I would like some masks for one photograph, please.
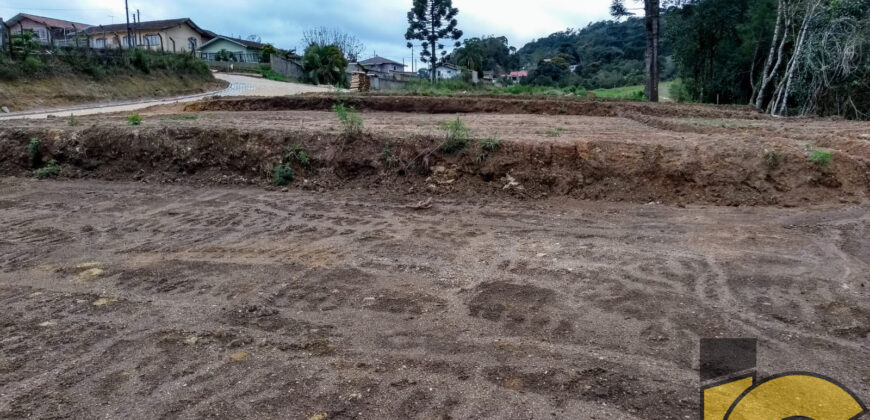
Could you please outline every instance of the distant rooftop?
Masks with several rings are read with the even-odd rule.
[[[403,64],[380,56],[376,56],[360,62],[358,64],[365,66],[376,66],[384,64],[391,64],[395,65],[404,66]]]
[[[19,13],[4,23],[8,26],[11,27],[17,24],[22,20],[26,19],[41,23],[49,27],[79,30],[90,27],[92,25],[81,23],[68,21],[46,17],[23,13]]]

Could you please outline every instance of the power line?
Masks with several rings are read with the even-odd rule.
[[[45,11],[100,11],[113,10],[108,8],[96,8],[92,9],[72,8],[41,8],[19,7],[0,7],[0,9],[17,10]]]

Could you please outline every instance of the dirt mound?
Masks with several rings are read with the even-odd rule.
[[[731,205],[787,205],[860,200],[867,196],[870,179],[866,160],[834,150],[834,165],[823,166],[810,162],[799,148],[782,148],[773,162],[754,146],[708,142],[693,145],[619,142],[598,139],[578,142],[543,141],[537,142],[503,141],[497,150],[486,152],[477,140],[457,154],[442,153],[440,136],[419,134],[397,138],[385,133],[371,133],[349,140],[334,132],[264,129],[251,130],[186,126],[145,128],[94,126],[87,128],[65,128],[25,127],[0,129],[0,148],[9,151],[0,157],[0,172],[26,177],[32,174],[26,149],[30,138],[40,138],[44,163],[52,158],[62,165],[61,177],[156,182],[190,181],[195,182],[270,185],[273,170],[289,146],[300,146],[310,158],[309,164],[291,163],[296,179],[292,185],[306,189],[363,188],[395,192],[434,195],[465,192],[523,197],[568,196],[577,198],[641,202],[659,201],[674,204],[707,203]]]
[[[337,96],[333,95],[306,95],[262,98],[216,98],[187,105],[186,112],[215,111],[268,111],[291,110],[329,110],[335,105],[340,103],[355,106],[358,110],[438,114],[451,113],[478,113],[576,115],[608,117],[637,115],[668,117],[767,119],[750,107],[718,107],[710,106],[611,101],[595,101],[575,99],[540,99],[472,96],[464,97],[446,97],[371,95]]]

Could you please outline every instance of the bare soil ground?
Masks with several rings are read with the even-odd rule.
[[[805,209],[643,206],[554,199],[526,202],[473,197],[436,199],[432,209],[416,211],[400,196],[361,191],[280,193],[247,187],[150,186],[137,183],[86,181],[46,182],[8,178],[0,184],[2,242],[0,256],[0,417],[151,418],[307,418],[326,412],[329,418],[694,418],[697,414],[697,342],[700,337],[751,336],[761,338],[760,365],[763,374],[797,369],[811,370],[840,379],[860,395],[870,394],[870,253],[870,209],[866,205]]]
[[[328,96],[276,99],[220,100],[195,104],[196,113],[181,105],[147,110],[142,127],[127,126],[123,115],[82,117],[73,128],[62,119],[0,122],[0,372],[0,418],[298,418],[302,419],[439,418],[685,419],[698,417],[698,340],[705,337],[758,337],[760,376],[787,371],[812,371],[835,378],[868,402],[870,394],[870,186],[868,124],[823,120],[772,120],[740,108],[558,101],[500,103],[502,98],[440,99],[367,96],[342,98],[362,107],[367,133],[353,139],[342,136]],[[301,145],[313,158],[310,167],[295,163],[296,181],[286,190],[269,186],[269,174],[287,146]],[[458,155],[442,154],[440,122],[458,117],[476,132],[472,144]],[[63,166],[59,181],[34,181],[26,151],[30,138],[39,138],[44,162],[54,158]],[[808,161],[809,150],[830,149],[834,161],[823,167]],[[502,149],[485,154],[477,140],[500,138]],[[766,162],[764,149],[782,154],[776,169]],[[417,104],[424,113],[394,112],[404,102]]]

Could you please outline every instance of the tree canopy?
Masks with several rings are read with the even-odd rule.
[[[412,9],[407,14],[409,26],[405,35],[409,49],[413,46],[412,41],[416,40],[421,42],[422,49],[420,58],[422,62],[429,64],[431,76],[434,80],[436,74],[435,68],[439,60],[437,52],[441,51],[441,59],[446,55],[445,46],[441,41],[455,41],[455,48],[461,45],[458,41],[464,33],[457,28],[458,22],[456,18],[459,12],[459,8],[454,8],[451,0],[414,0]]]

